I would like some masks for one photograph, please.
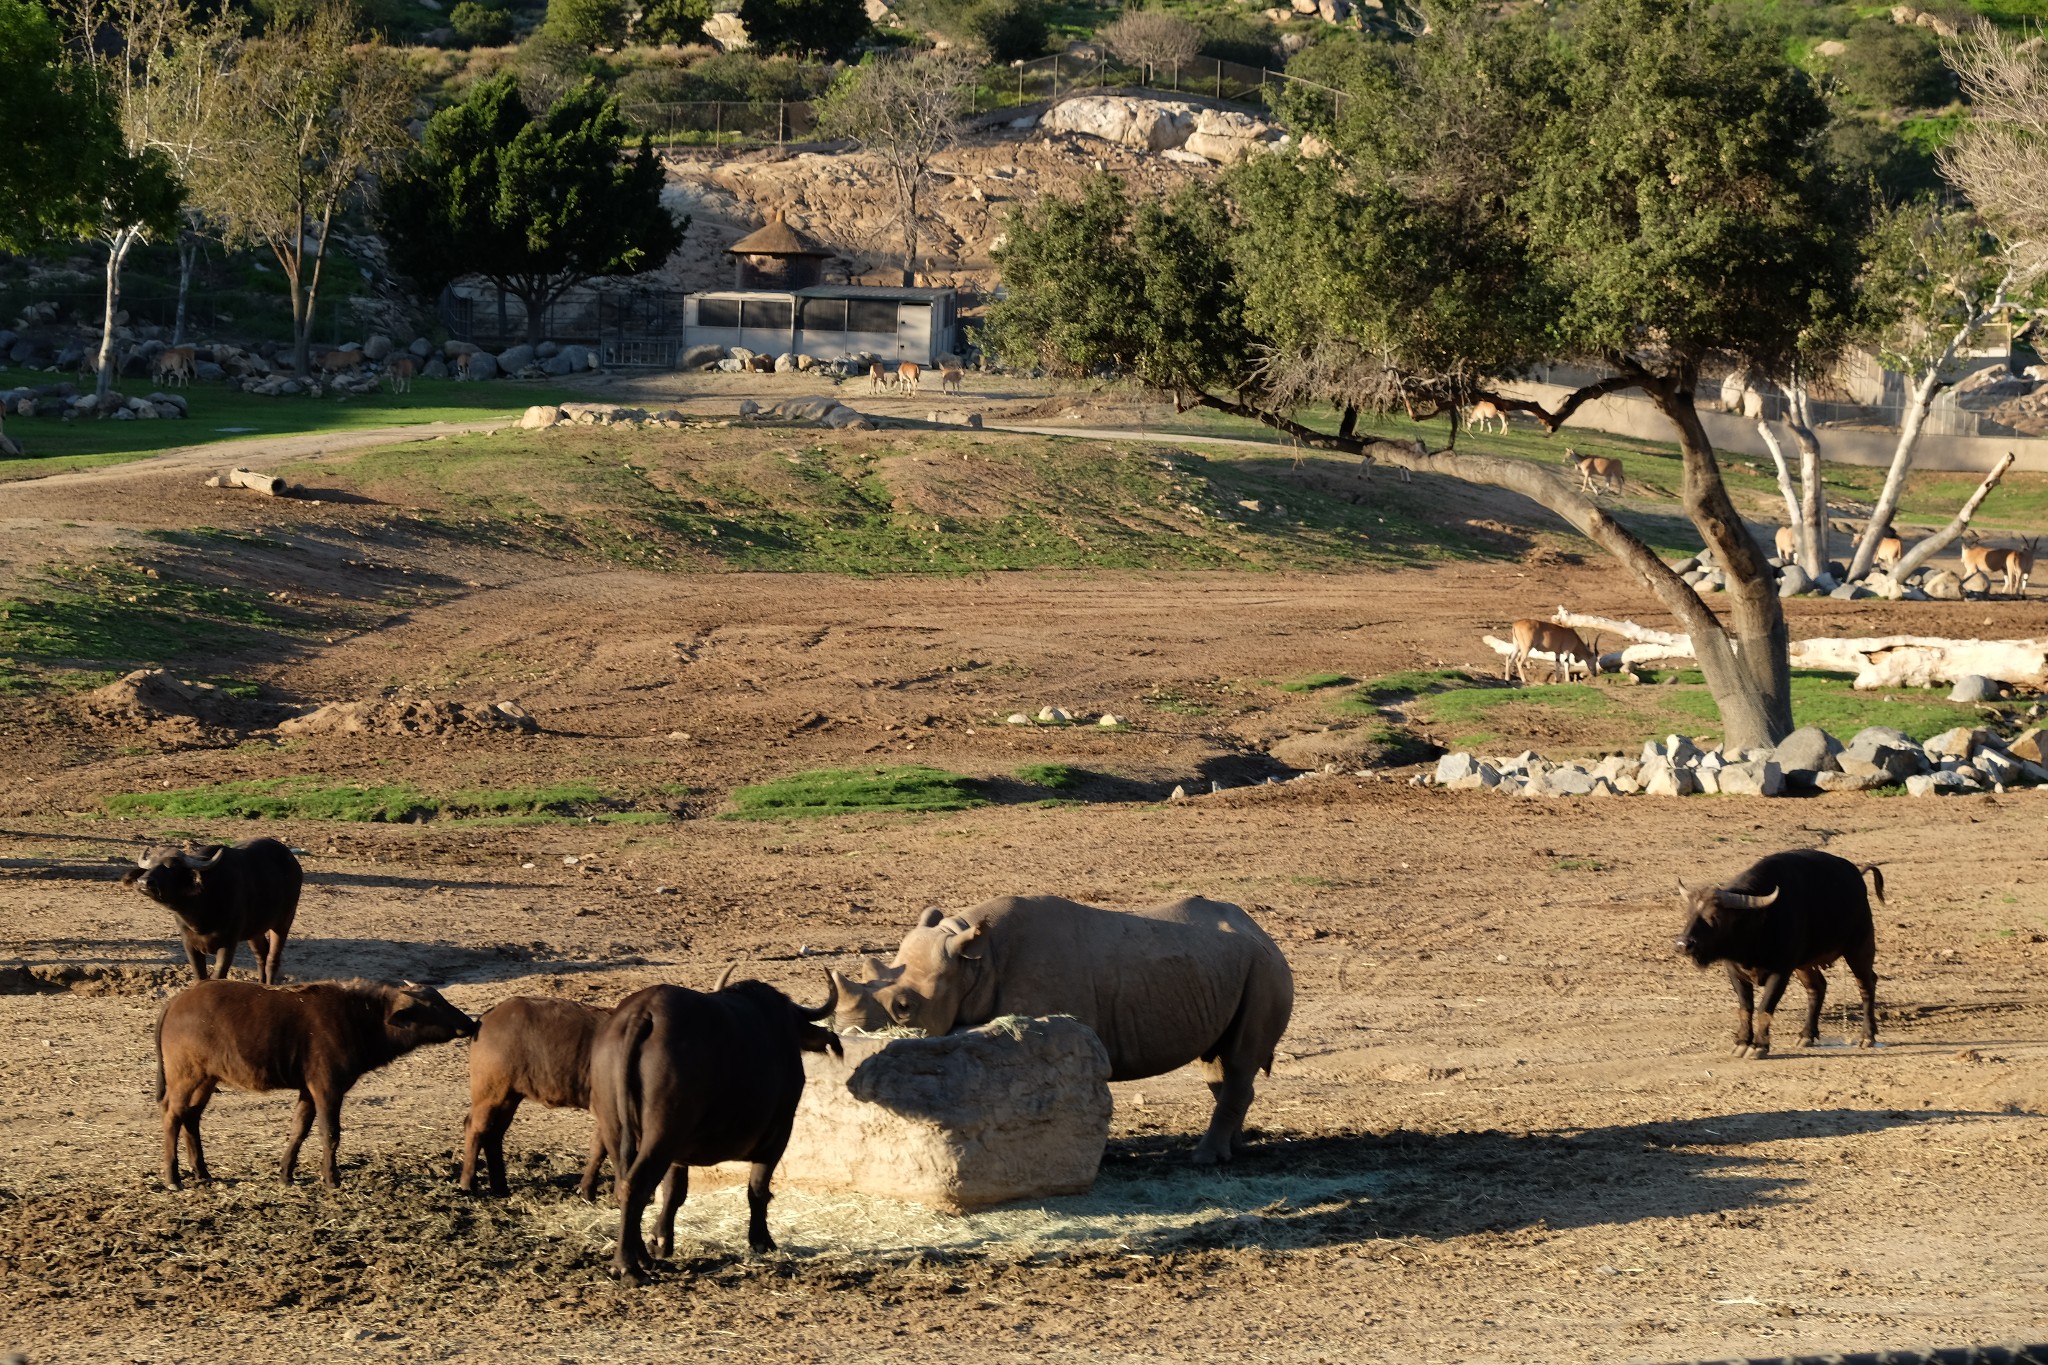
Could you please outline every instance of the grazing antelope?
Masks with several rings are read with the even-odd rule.
[[[964,373],[961,367],[948,365],[940,369],[941,393],[961,394]]]
[[[469,380],[471,376],[473,353],[465,352],[456,355],[453,359],[454,378],[458,381]]]
[[[1582,456],[1568,446],[1564,453],[1566,462],[1578,471],[1581,479],[1581,490],[1595,493],[1597,498],[1599,490],[1595,485],[1596,481],[1607,490],[1619,496],[1623,492],[1625,483],[1622,462],[1616,458],[1601,456]]]
[[[409,355],[392,356],[385,364],[385,378],[392,392],[409,392],[417,369],[416,361]]]
[[[1508,658],[1503,680],[1518,679],[1527,684],[1526,665],[1532,651],[1554,654],[1553,682],[1569,681],[1573,666],[1585,666],[1589,678],[1599,673],[1599,655],[1596,649],[1590,648],[1576,631],[1563,625],[1530,619],[1518,619],[1511,624],[1511,631],[1514,647]]]
[[[1465,429],[1469,431],[1476,424],[1482,432],[1490,430],[1490,423],[1496,420],[1500,423],[1500,432],[1505,433],[1508,427],[1506,414],[1493,401],[1481,401],[1474,404],[1466,414]]]
[[[334,350],[324,353],[316,362],[319,369],[328,374],[352,372],[363,364],[366,358],[361,351]]]
[[[882,362],[876,361],[871,364],[869,371],[871,392],[882,392],[888,387],[889,381],[888,370]]]
[[[917,362],[903,361],[897,368],[897,384],[900,391],[906,394],[915,395],[920,389],[921,366]]]
[[[167,347],[157,354],[153,363],[153,376],[157,383],[189,385],[196,373],[196,350],[191,346]]]

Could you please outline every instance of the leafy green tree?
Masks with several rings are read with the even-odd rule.
[[[624,44],[628,23],[626,0],[548,0],[544,29],[564,42],[586,51],[600,47],[616,48]]]
[[[0,127],[0,145],[8,148],[8,172],[0,177],[0,250],[26,253],[49,239],[82,236],[98,223],[108,163],[119,154],[119,129],[111,108],[84,73],[64,62],[61,34],[41,5],[23,0],[0,0]]]
[[[713,12],[710,0],[652,0],[642,10],[634,25],[634,36],[640,42],[685,45],[704,41],[704,27]]]
[[[461,0],[450,13],[449,22],[459,40],[466,46],[501,46],[510,42],[513,32],[512,17],[503,10],[470,0]]]
[[[1687,629],[1734,749],[1772,744],[1792,729],[1786,625],[1768,564],[1732,504],[1695,403],[1703,368],[1731,361],[1773,374],[1835,332],[1825,323],[1845,309],[1858,261],[1856,207],[1819,156],[1829,117],[1821,96],[1766,35],[1737,32],[1714,8],[1681,0],[1590,0],[1565,30],[1534,8],[1512,16],[1448,13],[1411,44],[1352,53],[1340,112],[1323,123],[1327,154],[1254,157],[1227,177],[1228,212],[1192,199],[1147,211],[1097,191],[1087,220],[1051,203],[1016,217],[999,260],[1008,288],[989,320],[1002,351],[1018,358],[1112,365],[1174,390],[1179,401],[1253,417],[1314,446],[1518,491],[1551,509],[1620,560]],[[1460,407],[1484,398],[1557,431],[1586,401],[1633,389],[1669,420],[1683,455],[1683,509],[1729,576],[1726,623],[1634,534],[1552,472],[1530,463],[1353,436],[1360,410],[1456,420]],[[1496,380],[1553,358],[1593,368],[1597,377],[1550,407],[1501,392]],[[1346,414],[1334,435],[1295,420],[1301,407],[1327,401]],[[1136,288],[1144,315],[1128,316]]]
[[[1843,54],[1836,60],[1836,71],[1844,89],[1861,104],[1882,108],[1922,108],[1945,103],[1953,94],[1953,84],[1932,31],[1913,25],[1901,25],[1881,16],[1862,19],[1849,29]]]
[[[870,26],[862,0],[743,0],[739,12],[753,46],[769,52],[817,53],[835,59],[851,51],[868,33]]]
[[[509,75],[478,83],[464,101],[430,120],[420,150],[384,193],[382,227],[396,267],[430,292],[464,275],[482,275],[524,302],[529,342],[539,342],[547,309],[567,290],[598,276],[634,275],[660,267],[680,245],[689,220],[678,221],[660,202],[664,175],[645,138],[630,159],[618,155],[626,127],[613,99],[594,82],[584,82],[535,121]]]
[[[997,62],[1034,59],[1045,54],[1050,34],[1044,9],[1038,0],[981,0],[965,12],[964,25],[967,36]]]

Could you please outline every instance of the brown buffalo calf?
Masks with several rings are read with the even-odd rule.
[[[477,1023],[430,988],[357,981],[274,987],[236,981],[208,980],[193,985],[169,1001],[156,1022],[157,1096],[163,1115],[164,1179],[174,1189],[181,1185],[177,1162],[177,1136],[183,1130],[195,1177],[210,1180],[201,1145],[200,1123],[205,1107],[220,1084],[251,1091],[297,1089],[299,1100],[292,1132],[281,1163],[281,1179],[291,1182],[301,1146],[317,1114],[324,1139],[323,1182],[338,1186],[339,1111],[343,1097],[360,1077],[422,1046],[476,1034]]]
[[[523,1099],[532,1099],[549,1108],[590,1108],[590,1057],[592,1041],[611,1014],[611,1009],[543,997],[510,997],[484,1013],[470,1056],[471,1107],[459,1187],[473,1193],[480,1149],[486,1161],[491,1194],[508,1195],[502,1140]],[[603,1148],[594,1140],[578,1191],[582,1199],[593,1199]]]

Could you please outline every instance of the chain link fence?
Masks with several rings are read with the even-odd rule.
[[[759,146],[809,140],[817,131],[816,103],[802,100],[751,101],[713,101],[621,103],[620,109],[636,141],[643,133],[659,146]]]

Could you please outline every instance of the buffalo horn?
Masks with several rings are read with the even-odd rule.
[[[840,977],[831,968],[824,968],[829,993],[824,1003],[813,1009],[800,1006],[796,1007],[800,1015],[807,1020],[815,1022],[824,1019],[833,1013],[838,1002],[840,991]]]
[[[1760,896],[1741,894],[1723,890],[1716,893],[1716,900],[1721,907],[1732,910],[1750,910],[1768,907],[1778,899],[1780,888],[1774,888],[1769,894]]]
[[[722,991],[729,985],[740,964],[736,961],[727,966],[717,980],[713,987],[713,992]]]

